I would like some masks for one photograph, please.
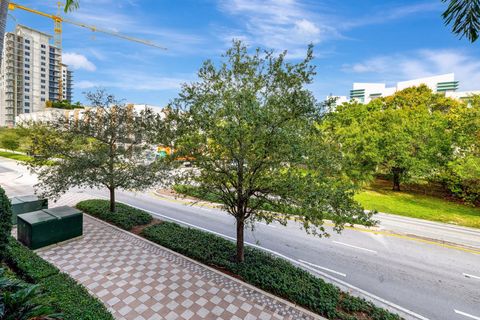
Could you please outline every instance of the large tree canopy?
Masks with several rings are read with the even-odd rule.
[[[391,96],[374,100],[367,104],[361,104],[354,102],[344,104],[328,115],[323,125],[326,131],[339,146],[347,163],[346,170],[349,175],[358,180],[368,180],[378,173],[388,174],[392,179],[394,190],[400,190],[401,181],[425,179],[434,175],[449,162],[453,150],[452,137],[449,130],[449,123],[445,115],[453,107],[460,103],[439,94],[434,94],[425,84],[418,87],[408,88],[398,92]]]
[[[137,113],[103,91],[87,94],[93,108],[85,110],[79,119],[62,116],[48,122],[30,123],[25,124],[31,135],[32,143],[30,152],[35,158],[30,164],[32,170],[38,173],[39,187],[44,196],[57,196],[72,187],[106,187],[110,192],[111,212],[115,211],[115,189],[136,190],[141,190],[149,187],[159,182],[163,176],[159,174],[161,166],[160,160],[150,162],[146,160],[146,152],[152,148],[153,140],[159,121],[159,116],[149,109]]]
[[[210,61],[205,62],[198,74],[199,82],[184,85],[180,97],[173,102],[171,117],[176,123],[176,156],[192,159],[195,168],[179,178],[181,182],[197,186],[203,192],[214,193],[222,202],[226,210],[236,218],[237,240],[237,262],[243,261],[244,228],[248,223],[258,220],[287,222],[287,217],[272,212],[280,212],[298,216],[307,230],[322,235],[326,233],[322,225],[324,217],[332,219],[339,231],[346,222],[358,219],[369,221],[369,217],[352,199],[354,186],[341,175],[338,154],[323,139],[316,127],[319,111],[314,96],[304,87],[312,81],[314,69],[310,63],[313,57],[312,48],[308,50],[306,58],[298,64],[292,64],[285,61],[285,52],[277,56],[272,52],[257,50],[251,55],[241,42],[234,42],[233,47],[226,52],[223,63],[218,67]]]

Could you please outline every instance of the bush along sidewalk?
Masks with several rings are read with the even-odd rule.
[[[344,292],[332,285],[283,259],[275,257],[258,249],[247,247],[245,251],[245,262],[238,264],[234,262],[235,252],[235,244],[221,237],[195,229],[187,228],[171,222],[163,222],[155,225],[147,226],[140,235],[151,241],[191,258],[236,276],[244,281],[264,290],[308,309],[329,319],[353,320],[358,319],[385,320],[396,320],[401,319],[399,316],[377,307],[372,303],[360,298],[354,297]],[[107,200],[87,200],[76,204],[78,208],[108,222],[112,220],[111,216],[119,213],[109,213]],[[124,214],[130,213],[136,215],[140,210],[122,204]],[[102,205],[94,209],[93,202]],[[105,209],[100,213],[100,207]]]
[[[42,305],[46,305],[50,306],[57,312],[62,314],[62,319],[69,320],[114,320],[113,316],[109,313],[105,306],[96,298],[90,295],[86,289],[69,276],[61,272],[54,266],[40,257],[32,251],[21,244],[11,237],[6,252],[5,263],[14,271],[16,275],[25,281],[34,284],[43,294],[35,297],[36,301]]]
[[[87,200],[77,203],[76,208],[102,220],[106,221],[123,229],[129,231],[136,226],[149,224],[153,219],[151,215],[141,210],[136,209],[120,203],[116,203],[116,212],[112,214],[109,210],[109,202],[105,200]]]

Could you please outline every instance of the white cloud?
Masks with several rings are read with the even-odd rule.
[[[263,1],[257,0],[224,0],[220,2],[220,9],[231,15],[239,18],[239,22],[242,26],[241,31],[237,30],[232,30],[223,33],[223,38],[229,42],[233,38],[241,38],[246,39],[248,43],[263,46],[274,49],[283,50],[288,49],[290,57],[295,57],[305,53],[306,46],[311,43],[316,44],[330,38],[338,36],[338,33],[335,28],[331,26],[330,19],[319,12],[322,10],[315,10],[302,4],[296,0],[267,0]]]
[[[406,54],[401,54],[387,55],[374,57],[358,63],[343,66],[342,71],[347,72],[361,74],[365,74],[374,81],[384,81],[378,79],[388,79],[393,82],[454,72],[456,79],[460,81],[460,88],[463,90],[476,90],[480,89],[480,61],[476,58],[464,52],[448,49],[443,50],[420,50]]]
[[[88,58],[81,54],[64,52],[62,56],[62,62],[66,64],[70,67],[75,70],[82,69],[89,71],[95,71],[96,67],[92,62],[88,60]]]

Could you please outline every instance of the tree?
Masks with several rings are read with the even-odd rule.
[[[462,38],[464,35],[472,43],[477,41],[480,30],[480,0],[442,0],[443,3],[449,1],[449,5],[442,15],[446,25],[453,24],[452,28],[452,32]]]
[[[11,204],[3,188],[0,187],[0,262],[4,261],[5,255],[4,257],[11,233],[12,225],[12,217]]]
[[[198,73],[199,82],[184,85],[181,94],[170,106],[169,121],[174,121],[176,132],[175,151],[176,157],[192,159],[194,168],[177,178],[177,182],[198,187],[201,193],[213,193],[222,201],[225,210],[235,218],[237,239],[236,262],[244,261],[244,228],[259,219],[269,223],[275,220],[285,224],[288,216],[272,213],[281,212],[299,216],[306,230],[320,236],[327,234],[323,226],[323,219],[327,217],[335,221],[335,230],[340,231],[346,222],[356,218],[367,220],[371,219],[353,199],[353,185],[341,176],[335,152],[318,136],[315,122],[318,118],[318,106],[312,94],[304,86],[310,83],[315,72],[310,63],[313,58],[312,48],[308,49],[306,59],[296,65],[285,61],[285,52],[275,57],[274,52],[257,50],[251,55],[240,41],[236,41],[223,57],[225,61],[218,67],[210,61],[206,61]]]
[[[0,145],[5,149],[13,151],[17,150],[20,146],[20,136],[17,135],[14,131],[10,129],[10,130],[1,136],[0,141]]]
[[[353,177],[364,181],[369,179],[378,173],[386,173],[392,178],[393,190],[400,191],[401,182],[432,178],[440,168],[444,167],[450,159],[453,151],[452,144],[452,138],[448,130],[449,126],[446,116],[446,112],[459,103],[453,100],[432,92],[426,85],[408,88],[398,92],[391,96],[374,100],[367,104],[352,103],[343,105],[327,116],[327,120],[324,127],[341,149],[348,164],[346,172]]]
[[[43,196],[57,196],[72,187],[106,187],[110,193],[110,211],[115,213],[115,190],[120,189],[129,190],[133,189],[140,190],[150,187],[159,182],[161,165],[160,161],[146,162],[145,152],[152,148],[155,125],[159,120],[159,115],[148,109],[136,114],[132,108],[126,107],[112,96],[101,90],[94,93],[86,94],[94,108],[84,111],[82,119],[72,119],[61,116],[57,119],[46,123],[30,123],[26,125],[31,134],[32,144],[30,152],[35,158],[30,164],[32,170],[37,173],[40,182],[37,187],[41,187]]]
[[[81,102],[72,103],[67,100],[64,100],[60,101],[46,101],[46,104],[45,104],[47,108],[53,108],[70,110],[75,109],[81,109],[85,108],[79,103]]]

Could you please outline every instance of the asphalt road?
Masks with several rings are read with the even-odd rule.
[[[452,245],[443,246],[439,243],[383,232],[377,234],[360,229],[345,230],[339,235],[333,232],[331,237],[321,239],[305,234],[294,222],[285,227],[274,223],[270,225],[256,223],[253,230],[246,230],[246,240],[249,244],[258,246],[289,259],[315,274],[352,292],[381,301],[390,306],[406,312],[402,315],[415,319],[464,320],[473,319],[480,320],[480,252]],[[118,192],[117,200],[149,211],[161,219],[168,219],[223,235],[232,239],[235,235],[234,218],[217,209],[189,205],[177,200],[159,197],[151,193],[136,194],[129,192]],[[381,225],[382,229],[404,229],[413,235],[417,229],[420,235],[446,237],[449,242],[466,243],[471,246],[480,245],[480,237],[473,228],[471,231],[452,226],[440,225],[388,215],[382,215],[380,220],[385,222],[385,226]],[[35,177],[28,174],[25,169],[0,158],[0,183],[10,195],[31,193]],[[107,196],[107,192],[96,190],[82,190],[93,197]]]

